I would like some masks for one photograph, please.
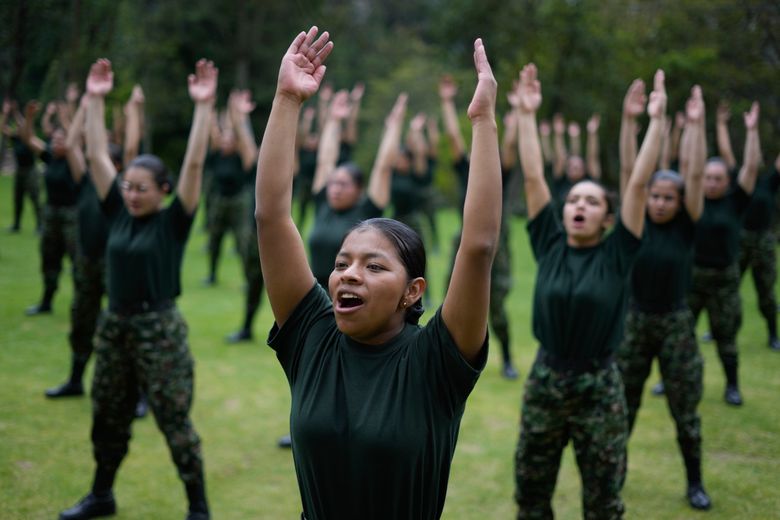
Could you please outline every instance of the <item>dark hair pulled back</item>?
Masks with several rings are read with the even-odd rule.
[[[173,184],[167,168],[161,159],[155,155],[149,154],[142,154],[133,159],[127,167],[127,169],[134,168],[143,168],[149,171],[158,187],[167,193],[170,193]]]

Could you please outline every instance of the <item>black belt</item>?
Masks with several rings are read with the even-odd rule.
[[[610,355],[604,358],[586,359],[571,359],[561,357],[546,351],[542,348],[538,348],[536,360],[542,363],[557,372],[563,372],[575,374],[592,373],[607,368],[613,361],[613,356]]]
[[[138,302],[125,304],[109,303],[109,308],[110,312],[123,316],[128,316],[152,312],[156,312],[168,310],[174,307],[174,301],[169,299],[153,302]]]

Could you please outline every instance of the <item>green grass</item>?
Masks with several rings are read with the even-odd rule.
[[[208,288],[199,285],[206,272],[205,237],[199,224],[193,231],[185,259],[180,306],[190,326],[190,344],[197,362],[193,420],[203,440],[208,490],[214,519],[297,518],[301,508],[290,452],[275,448],[276,437],[287,431],[289,391],[281,369],[264,340],[273,318],[265,301],[256,322],[254,343],[228,347],[222,339],[240,324],[243,304],[241,268],[230,243],[225,244],[219,286]],[[62,382],[69,366],[68,311],[72,291],[69,276],[63,277],[52,316],[25,318],[22,309],[38,300],[41,285],[37,242],[28,208],[22,234],[10,235],[3,230],[10,224],[11,178],[0,176],[0,412],[0,519],[50,519],[89,490],[93,467],[89,438],[90,402],[85,398],[51,402],[42,397],[44,388]],[[705,360],[705,393],[700,409],[703,420],[705,482],[715,504],[708,519],[779,518],[780,503],[777,481],[780,458],[780,416],[776,399],[780,398],[780,355],[769,351],[750,280],[743,285],[744,324],[739,337],[745,406],[738,410],[722,403],[723,377],[712,344],[701,345]],[[468,403],[453,465],[444,517],[448,519],[512,518],[516,512],[513,499],[513,459],[518,430],[522,383],[500,379],[498,347],[493,344],[489,363]],[[629,471],[624,496],[629,518],[678,519],[699,517],[684,501],[684,472],[676,447],[674,429],[664,401],[647,393],[630,446]],[[119,508],[117,519],[183,518],[185,497],[161,435],[151,417],[135,422],[130,452],[119,473],[115,490]],[[513,221],[512,238],[515,285],[508,302],[513,334],[513,350],[523,377],[528,373],[536,347],[530,333],[530,305],[535,267],[530,256],[523,220]],[[581,517],[579,478],[570,448],[566,450],[553,504],[558,518]],[[449,258],[449,240],[456,221],[450,212],[441,215],[442,253],[430,255],[433,304],[438,305]]]

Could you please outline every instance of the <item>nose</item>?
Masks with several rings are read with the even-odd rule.
[[[343,282],[350,283],[358,283],[361,279],[360,272],[356,262],[352,262],[348,267],[341,272],[341,278]]]

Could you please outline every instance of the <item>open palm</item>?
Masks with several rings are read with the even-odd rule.
[[[308,99],[318,90],[325,73],[324,61],[330,53],[334,43],[329,41],[329,35],[327,31],[315,40],[318,30],[315,25],[306,33],[301,32],[291,44],[281,62],[277,86],[278,93],[285,94],[301,101]]]
[[[113,89],[113,73],[110,60],[100,58],[91,66],[86,85],[86,90],[88,94],[98,96],[104,96]]]
[[[520,74],[520,84],[518,89],[520,101],[520,109],[525,112],[536,112],[541,105],[542,99],[541,85],[537,77],[537,69],[535,64],[531,63],[524,66]],[[556,132],[563,132],[563,119],[557,115],[554,120],[556,127]]]

